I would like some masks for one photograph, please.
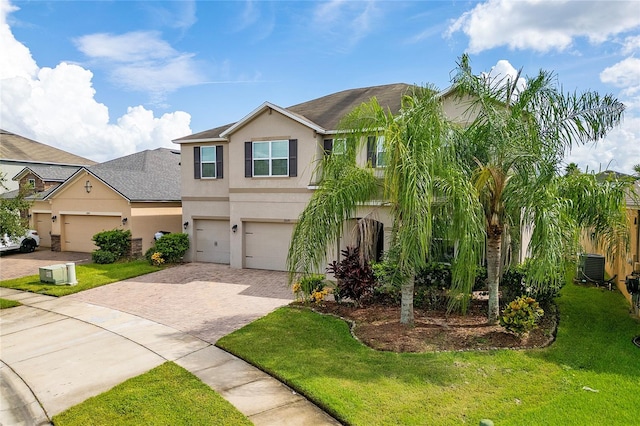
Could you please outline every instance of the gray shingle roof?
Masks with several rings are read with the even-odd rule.
[[[80,169],[80,166],[56,165],[41,165],[37,164],[26,167],[19,173],[15,176],[20,176],[26,173],[30,170],[32,172],[45,182],[62,182],[74,174],[78,170]]]
[[[359,105],[370,100],[375,97],[381,106],[395,114],[400,110],[402,97],[413,85],[402,83],[392,84],[346,90],[285,108],[292,113],[303,117],[328,131],[336,130],[339,122],[342,117]],[[220,138],[220,134],[226,130],[235,123],[225,125],[174,140],[175,143],[186,142],[193,140],[212,139]]]
[[[180,151],[163,148],[153,150],[147,150],[88,167],[87,170],[125,197],[131,201],[181,201],[180,188]]]
[[[0,159],[7,160],[52,164],[85,165],[92,165],[96,162],[70,153],[32,140],[15,134],[0,128]]]
[[[292,112],[305,117],[327,130],[336,130],[339,122],[342,117],[351,111],[357,106],[370,100],[375,97],[380,105],[385,109],[389,108],[394,115],[400,110],[402,97],[407,91],[412,86],[404,83],[393,84],[346,90],[286,108],[288,110]]]

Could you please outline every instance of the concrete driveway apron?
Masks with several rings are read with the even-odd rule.
[[[155,273],[59,298],[1,289],[0,296],[21,301],[25,306],[0,311],[2,406],[0,410],[0,424],[47,424],[50,417],[168,360],[175,362],[193,373],[232,403],[256,425],[333,425],[340,424],[310,402],[268,375],[212,345],[221,337],[291,301],[292,295],[283,272],[232,269],[225,265],[189,263]]]

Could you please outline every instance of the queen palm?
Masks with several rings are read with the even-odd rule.
[[[412,324],[414,283],[416,272],[425,266],[432,253],[434,236],[456,242],[457,250],[452,265],[453,291],[471,287],[473,282],[483,239],[480,210],[475,191],[456,155],[452,141],[454,130],[443,114],[441,101],[432,87],[417,89],[403,97],[401,111],[395,116],[381,108],[375,99],[358,107],[343,119],[340,126],[342,133],[336,136],[336,140],[346,140],[346,148],[343,152],[325,156],[318,171],[321,177],[319,186],[301,215],[293,233],[288,259],[288,268],[293,273],[300,272],[305,273],[323,268],[328,246],[340,238],[345,221],[357,216],[358,208],[365,203],[369,206],[377,203],[379,209],[388,209],[393,222],[390,248],[401,282],[401,324]],[[356,164],[356,154],[363,150],[369,135],[384,136],[385,165],[381,176],[377,176],[376,169]],[[466,303],[467,299],[451,298]]]
[[[525,225],[531,230],[531,241],[528,247],[531,263],[530,284],[535,288],[545,285],[558,285],[563,276],[563,261],[568,252],[574,247],[581,229],[598,224],[598,236],[625,236],[624,193],[615,185],[598,187],[598,191],[588,192],[594,181],[574,179],[575,186],[569,185],[560,178],[561,162],[566,152],[576,145],[597,141],[621,121],[625,106],[610,96],[601,96],[594,92],[567,94],[557,87],[554,74],[542,71],[523,85],[519,72],[514,78],[504,77],[496,79],[472,74],[467,56],[462,56],[454,83],[460,99],[471,99],[468,112],[476,118],[458,138],[460,161],[474,167],[472,179],[483,208],[487,242],[487,264],[489,295],[489,322],[497,321],[499,310],[498,290],[506,249],[520,242],[519,232]],[[610,246],[616,245],[615,238],[609,238]]]

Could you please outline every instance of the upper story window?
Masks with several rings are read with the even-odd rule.
[[[245,177],[297,176],[297,139],[289,140],[277,140],[267,141],[245,142]]]
[[[325,155],[329,155],[333,154],[340,155],[344,155],[347,151],[347,142],[346,138],[338,138],[334,139],[324,139],[324,151]]]
[[[223,177],[223,146],[196,146],[194,149],[194,179],[206,179],[208,178],[219,179]]]
[[[386,166],[386,153],[384,150],[384,136],[369,136],[367,140],[367,161],[374,167],[378,168]]]
[[[31,188],[35,188],[36,182],[37,181],[33,178],[29,178],[27,182],[28,184]]]

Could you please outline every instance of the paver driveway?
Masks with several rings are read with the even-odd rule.
[[[288,304],[293,299],[293,295],[287,284],[287,276],[286,272],[257,270],[233,269],[226,265],[202,263],[188,263],[139,277],[96,288],[68,296],[69,298],[115,309],[142,317],[177,329],[197,337],[210,343],[214,343],[221,337],[241,327],[281,306]]]

